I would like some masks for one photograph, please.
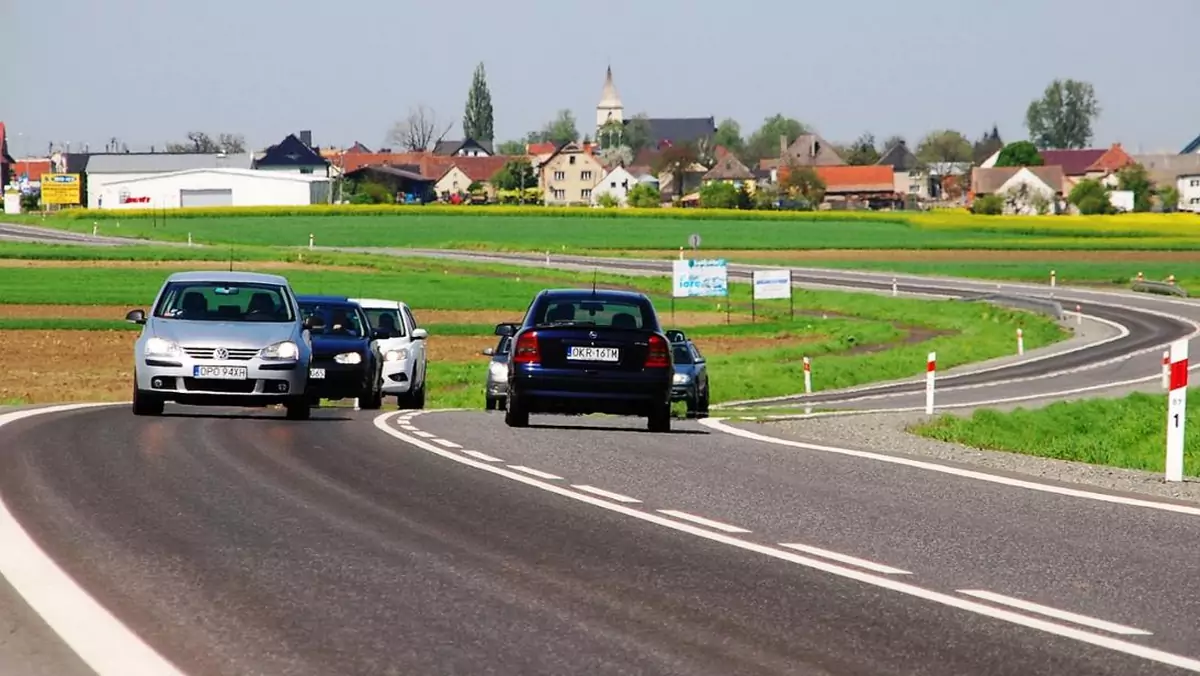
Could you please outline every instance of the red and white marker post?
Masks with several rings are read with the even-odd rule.
[[[1170,389],[1170,351],[1164,351],[1162,359],[1162,386],[1165,391]]]
[[[803,365],[804,387],[805,394],[812,394],[811,361],[809,357],[803,357]]]
[[[1081,304],[1076,304],[1076,311],[1077,325],[1082,325],[1082,317]]]
[[[934,390],[936,363],[936,352],[929,352],[927,359],[926,390],[926,400],[925,411],[927,415],[933,414],[934,408]]]
[[[1179,482],[1183,480],[1184,450],[1184,433],[1188,376],[1188,342],[1185,338],[1172,344],[1170,352],[1170,374],[1168,400],[1166,462],[1165,481]]]
[[[1050,274],[1050,284],[1051,288],[1056,287],[1056,271],[1051,269]]]
[[[1017,348],[1017,352],[1019,356],[1024,354],[1023,328],[1016,328]]]

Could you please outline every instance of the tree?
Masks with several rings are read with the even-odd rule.
[[[946,129],[930,132],[919,143],[915,154],[919,161],[927,165],[950,163],[970,162],[972,158],[972,145],[960,132]]]
[[[1071,191],[1067,200],[1076,207],[1082,214],[1089,215],[1112,213],[1113,209],[1111,204],[1109,188],[1096,179],[1084,179],[1079,181]]]
[[[1003,213],[1004,205],[1004,197],[994,194],[988,194],[977,197],[971,205],[971,213],[983,215],[999,215]]]
[[[495,152],[499,155],[522,155],[526,154],[526,145],[523,141],[515,140],[511,140],[502,142],[495,146]]]
[[[863,134],[850,144],[842,149],[842,155],[848,165],[874,165],[880,160],[881,155],[877,148],[874,135],[868,132]]]
[[[537,187],[539,183],[538,178],[529,161],[523,158],[509,159],[489,180],[497,190],[504,190],[508,191],[526,189]]]
[[[629,206],[637,208],[657,208],[661,206],[661,196],[658,188],[648,183],[639,183],[630,188],[626,196],[626,201]]]
[[[557,146],[578,140],[580,136],[573,113],[568,109],[560,109],[553,120],[547,123],[541,130],[530,135],[531,142],[551,142]]]
[[[622,145],[627,146],[635,157],[639,151],[648,147],[657,147],[658,140],[652,138],[652,129],[650,125],[648,116],[644,113],[639,113],[625,123],[622,139]]]
[[[766,158],[780,158],[780,137],[786,137],[786,143],[790,144],[803,134],[808,133],[809,129],[802,123],[794,119],[778,114],[765,119],[760,128],[751,135],[746,144],[743,160],[749,165],[757,165],[760,160]]]
[[[885,153],[897,145],[906,144],[906,138],[902,135],[892,135],[886,139],[882,147],[882,152]]]
[[[972,157],[975,164],[980,164],[990,157],[1004,148],[1004,144],[999,134],[998,127],[994,125],[991,132],[985,132],[975,143],[973,147]]]
[[[394,125],[389,135],[391,142],[411,152],[419,152],[428,150],[443,139],[453,126],[453,121],[443,122],[434,110],[422,104],[410,109],[406,117]]]
[[[782,170],[779,180],[781,190],[792,196],[802,197],[808,204],[808,208],[814,208],[822,202],[825,194],[826,186],[813,167],[798,165],[790,161]]]
[[[691,144],[684,143],[676,146],[670,146],[663,151],[658,160],[656,169],[661,176],[668,173],[673,190],[677,197],[683,197],[687,184],[687,174],[691,167],[697,163],[697,152],[695,147]]]
[[[598,155],[598,158],[604,166],[609,167],[619,165],[627,166],[632,164],[634,157],[631,149],[625,146],[603,148]]]
[[[702,186],[699,191],[700,203],[701,208],[711,208],[732,209],[737,207],[738,199],[738,190],[730,183],[722,181],[713,181]]]
[[[1064,80],[1056,79],[1046,87],[1042,97],[1031,102],[1026,111],[1026,124],[1032,141],[1040,148],[1071,149],[1087,148],[1093,138],[1092,123],[1101,111],[1091,84],[1070,79]]]
[[[1133,164],[1122,168],[1117,172],[1118,186],[1120,190],[1134,192],[1134,212],[1147,212],[1151,210],[1153,190],[1152,183],[1145,167],[1140,164]]]
[[[487,84],[484,64],[480,61],[474,72],[471,86],[468,93],[462,125],[464,138],[471,138],[480,141],[492,141],[494,137],[494,115],[490,91]]]
[[[604,149],[622,147],[624,143],[625,125],[618,121],[614,120],[609,120],[597,130],[596,142]]]
[[[197,153],[216,154],[221,153],[236,154],[245,152],[245,141],[243,136],[235,134],[222,133],[218,135],[216,141],[207,133],[200,131],[191,131],[186,134],[187,143],[166,143],[166,149],[167,153]],[[110,143],[115,153],[117,139],[113,138]]]
[[[745,146],[745,142],[741,135],[740,124],[735,120],[731,118],[725,118],[717,126],[713,139],[714,145],[723,147],[736,155],[740,155],[744,150]]]
[[[997,167],[1043,166],[1044,161],[1035,145],[1028,141],[1017,141],[1007,145],[1002,149],[995,165]]]
[[[1174,212],[1178,210],[1181,196],[1177,186],[1169,184],[1164,186],[1159,187],[1156,192],[1162,208],[1163,212]]]

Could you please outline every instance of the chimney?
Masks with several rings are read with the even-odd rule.
[[[301,142],[310,147],[312,146],[312,134],[311,130],[304,130],[299,133],[299,138]]]
[[[781,134],[780,139],[780,157],[782,158],[786,153],[788,145],[787,134]]]

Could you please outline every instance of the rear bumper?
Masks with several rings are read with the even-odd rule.
[[[588,373],[572,370],[552,370],[532,369],[525,367],[512,373],[507,384],[507,395],[531,412],[592,413],[605,413],[631,415],[649,415],[655,407],[671,403],[671,371],[657,372]]]

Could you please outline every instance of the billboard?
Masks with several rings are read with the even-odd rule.
[[[81,185],[80,174],[55,174],[51,173],[41,175],[41,204],[46,205],[74,205],[81,204]]]
[[[727,267],[725,259],[706,259],[702,260],[673,260],[673,297],[711,297],[728,295],[727,278]]]
[[[778,299],[787,299],[791,297],[792,289],[792,276],[790,270],[785,269],[781,270],[756,270],[752,272],[753,288],[753,298],[757,300]]]

